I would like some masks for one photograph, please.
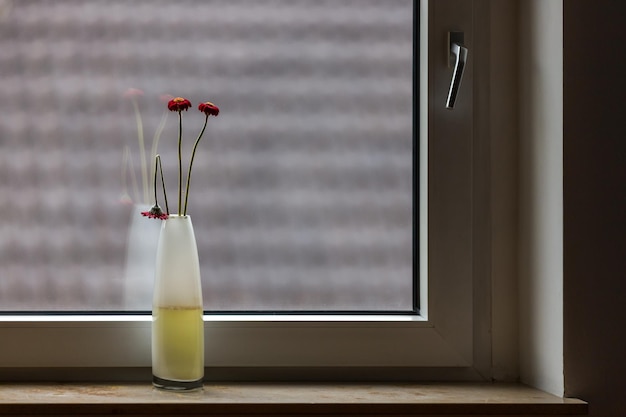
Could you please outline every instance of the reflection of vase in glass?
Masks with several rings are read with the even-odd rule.
[[[149,205],[135,205],[132,212],[127,239],[127,249],[124,276],[124,309],[128,311],[149,311],[152,304],[156,254],[159,235],[161,227],[160,222],[142,216],[141,212],[151,209]]]
[[[162,222],[157,254],[153,304],[152,341],[152,360],[153,382],[155,386],[166,389],[181,390],[201,388],[204,374],[204,333],[202,316],[203,310],[198,253],[192,224],[190,216],[171,215],[168,219]]]

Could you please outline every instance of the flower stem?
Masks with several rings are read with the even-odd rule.
[[[203,127],[196,140],[193,147],[188,173],[187,180],[185,196],[185,200],[183,212],[183,216],[186,216],[187,212],[187,208],[189,192],[191,176],[193,162],[194,160],[197,147],[202,137],[207,125],[209,115],[207,113]]]
[[[154,187],[153,185],[154,191],[154,200],[156,206],[158,204],[157,189],[157,170],[159,162],[160,157],[158,154],[155,158],[154,180]]]
[[[179,170],[178,198],[178,214],[181,215],[182,201],[182,185],[183,181],[182,176],[182,111],[178,109],[179,121],[179,129],[178,148]]]
[[[156,190],[157,172],[157,168],[159,169],[161,178],[163,193],[165,204],[166,212],[169,216],[169,208],[167,198],[166,189],[162,167],[162,165],[160,155],[157,154],[155,158],[156,162],[155,163],[154,186],[155,192],[155,204],[156,202],[157,193]]]

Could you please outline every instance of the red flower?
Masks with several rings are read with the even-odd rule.
[[[212,115],[217,116],[219,113],[219,108],[211,102],[206,101],[208,102],[201,103],[199,104],[198,109],[199,111],[205,113],[208,117],[208,115]]]
[[[177,98],[174,98],[168,102],[168,109],[171,111],[176,111],[181,112],[179,111],[185,110],[186,111],[190,106],[191,108],[191,102],[188,100],[184,98],[180,97],[175,97]]]
[[[164,213],[158,204],[155,204],[150,210],[145,212],[141,212],[142,216],[161,220],[165,220],[168,218],[168,214]]]

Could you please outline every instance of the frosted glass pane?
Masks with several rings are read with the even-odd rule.
[[[150,187],[144,193],[136,123],[131,100],[123,94],[131,87],[144,91],[138,101],[148,149],[163,117],[167,117],[158,147],[164,163],[170,208],[176,205],[177,163],[177,114],[164,111],[163,94],[188,97],[195,107],[184,114],[184,152],[186,157],[205,117],[194,109],[198,102],[211,100],[221,108],[220,116],[211,119],[195,160],[188,212],[193,219],[200,257],[205,309],[216,311],[407,311],[413,308],[412,225],[412,72],[413,0],[381,0],[64,1],[0,1],[0,212],[0,311],[80,310],[103,311],[150,310],[151,281],[129,291],[129,228],[140,203],[152,203]],[[126,191],[134,205],[119,199]],[[132,165],[124,165],[126,148]]]

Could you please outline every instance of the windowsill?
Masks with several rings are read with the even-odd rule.
[[[404,416],[445,415],[461,416],[466,415],[536,415],[587,415],[587,404],[581,400],[560,398],[519,384],[459,383],[378,383],[374,384],[304,383],[206,383],[202,391],[186,393],[163,392],[146,383],[71,383],[65,384],[37,383],[2,383],[0,387],[0,415],[108,415],[325,415],[400,415]]]

